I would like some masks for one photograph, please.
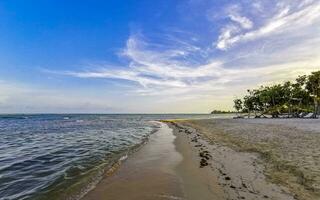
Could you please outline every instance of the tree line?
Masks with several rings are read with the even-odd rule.
[[[243,99],[238,98],[234,100],[234,107],[238,113],[247,113],[248,117],[252,116],[252,113],[256,118],[260,117],[264,117],[266,115],[271,115],[275,118],[282,116],[289,117],[303,117],[311,113],[314,113],[310,117],[316,118],[319,112],[320,98],[320,71],[316,71],[311,73],[310,75],[305,75],[299,76],[293,81],[288,81],[281,84],[276,84],[268,86],[262,86],[256,89],[248,89],[246,94]]]

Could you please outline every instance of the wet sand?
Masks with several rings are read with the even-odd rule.
[[[224,199],[222,190],[215,180],[215,177],[211,174],[211,170],[205,169],[200,169],[197,154],[190,149],[190,145],[187,138],[182,135],[173,134],[173,131],[165,124],[161,122],[161,128],[149,138],[149,142],[138,151],[129,157],[119,168],[113,175],[109,174],[98,184],[96,188],[89,192],[83,199],[86,200],[99,200],[97,199],[112,200],[132,200],[183,199],[200,199],[204,200],[208,199],[215,200]]]
[[[183,160],[177,165],[176,170],[177,175],[179,176],[181,181],[180,183],[183,191],[183,195],[181,199],[192,200],[199,200],[197,199],[206,200],[220,200],[227,199],[222,187],[219,185],[217,177],[215,173],[209,168],[204,168],[199,165],[200,161],[199,152],[194,147],[189,137],[185,134],[181,134],[178,129],[172,126],[169,126],[174,130],[174,134],[176,137],[175,143],[176,149],[179,152],[183,155]]]
[[[162,126],[159,131],[153,134],[150,138],[148,143],[135,153],[128,158],[113,175],[107,176],[98,184],[96,188],[87,194],[83,199],[86,200],[96,200],[100,199],[111,200],[125,200],[130,199],[134,200],[149,199],[164,199],[167,197],[172,197],[172,199],[180,197],[182,193],[179,184],[179,180],[174,171],[176,165],[182,160],[182,156],[175,150],[174,141],[175,137],[170,133],[170,129],[165,125],[160,125]]]

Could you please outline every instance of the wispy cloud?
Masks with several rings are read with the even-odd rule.
[[[140,33],[130,35],[124,48],[119,54],[121,60],[125,60],[127,64],[116,67],[105,65],[100,65],[81,71],[60,71],[55,73],[81,78],[92,78],[124,80],[135,86],[129,91],[135,97],[150,97],[152,103],[166,104],[161,108],[175,105],[175,111],[182,106],[186,107],[190,106],[203,112],[216,102],[217,108],[231,108],[233,96],[242,96],[247,88],[255,87],[260,84],[268,84],[276,81],[291,80],[299,74],[305,74],[320,68],[320,26],[315,26],[320,24],[320,3],[316,1],[273,1],[269,4],[265,1],[255,0],[250,6],[250,12],[246,11],[241,3],[234,5],[227,5],[222,9],[224,16],[216,20],[227,20],[220,29],[220,34],[217,41],[212,41],[206,46],[198,44],[196,39],[185,37],[178,37],[173,34],[167,33],[163,34],[162,40],[153,40]],[[274,2],[277,2],[276,6],[270,7]],[[183,31],[178,33],[184,35]]]
[[[133,35],[128,39],[127,44],[121,55],[126,57],[129,61],[128,66],[122,69],[108,69],[107,66],[100,70],[76,72],[63,72],[64,74],[83,78],[111,78],[128,80],[139,83],[144,89],[149,90],[152,88],[158,89],[173,88],[186,88],[215,77],[220,77],[223,72],[221,67],[222,63],[218,61],[214,61],[205,65],[194,66],[190,60],[185,55],[195,54],[199,51],[198,47],[188,44],[186,49],[185,42],[181,47],[181,42],[174,48],[161,50],[157,49],[152,49],[153,44],[149,44],[144,41],[137,35]]]
[[[320,63],[320,56],[311,58],[300,57],[300,60],[294,61],[289,59],[284,61],[277,60],[272,64],[267,65],[250,63],[250,59],[254,60],[262,58],[267,55],[276,59],[279,50],[272,53],[266,52],[261,52],[238,57],[238,61],[245,62],[241,66],[230,62],[232,56],[220,60],[216,60],[211,57],[207,58],[205,64],[191,65],[187,59],[181,59],[185,54],[182,48],[166,50],[150,50],[148,44],[136,35],[134,35],[128,39],[127,45],[122,54],[129,60],[128,66],[115,69],[108,69],[108,66],[100,66],[98,70],[70,72],[59,72],[63,74],[81,78],[93,78],[120,79],[135,82],[141,86],[132,91],[139,95],[159,96],[186,95],[192,94],[194,98],[201,98],[202,95],[208,96],[208,93],[213,93],[219,91],[231,92],[235,88],[239,87],[243,88],[251,85],[278,80],[291,79],[299,73],[306,73],[316,69],[315,63]],[[286,53],[294,57],[302,53],[296,49],[297,53],[290,51]],[[310,48],[310,46],[305,46],[305,48]],[[175,52],[181,52],[179,55]]]
[[[246,29],[251,29],[253,26],[253,22],[248,18],[244,16],[241,16],[240,11],[241,13],[241,8],[236,4],[231,6],[227,9],[228,18],[229,17],[231,21],[238,23],[241,27],[241,28]]]
[[[320,3],[317,1],[311,1],[299,1],[299,3],[295,2],[293,3],[294,5],[285,3],[280,1],[275,8],[276,10],[274,15],[266,19],[261,26],[253,30],[249,31],[239,31],[241,30],[234,31],[234,28],[230,28],[230,24],[222,29],[221,34],[215,46],[219,49],[225,50],[236,44],[242,42],[256,40],[260,38],[272,36],[278,34],[291,34],[296,30],[300,30],[306,27],[317,24],[319,25],[320,19]],[[259,16],[256,16],[257,20],[259,19]],[[241,20],[245,22],[245,19]],[[230,18],[234,21],[236,20]]]

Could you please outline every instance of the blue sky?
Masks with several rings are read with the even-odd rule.
[[[9,0],[0,2],[0,113],[41,113],[45,112],[64,113],[68,112],[95,113],[205,113],[215,109],[232,109],[232,98],[243,96],[247,88],[257,87],[258,85],[291,80],[299,74],[307,74],[320,68],[320,2],[313,0],[239,0],[235,1],[225,0],[162,0],[92,1]]]

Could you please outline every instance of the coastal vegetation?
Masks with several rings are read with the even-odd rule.
[[[270,115],[274,118],[283,117],[294,117],[298,118],[309,117],[316,118],[320,111],[319,107],[320,103],[320,71],[316,71],[311,73],[310,75],[306,75],[298,76],[295,81],[288,81],[281,84],[277,84],[266,86],[261,86],[256,89],[248,89],[247,92],[243,99],[234,99],[234,107],[239,114],[241,112],[248,113],[247,116],[250,117],[253,115],[257,118],[261,117],[265,117],[265,115]]]
[[[214,110],[210,113],[213,114],[231,114],[235,112],[232,111],[228,111],[218,110]]]

